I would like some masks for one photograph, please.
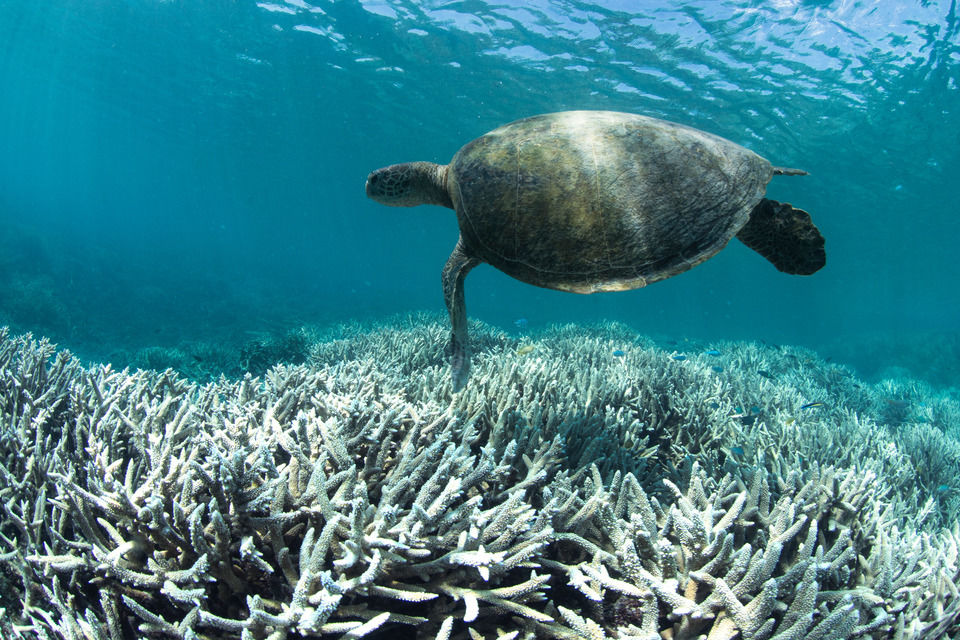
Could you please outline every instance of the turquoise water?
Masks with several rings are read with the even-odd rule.
[[[419,637],[719,636],[960,638],[958,545],[960,504],[960,206],[960,41],[956,1],[823,1],[576,2],[213,0],[0,0],[0,566],[0,635],[4,639],[62,637]],[[809,176],[774,178],[767,195],[809,211],[826,238],[827,266],[812,276],[786,276],[738,241],[695,269],[641,290],[584,296],[531,287],[482,264],[465,281],[475,368],[463,392],[452,393],[440,272],[459,233],[453,211],[438,207],[388,208],[364,196],[369,171],[404,160],[446,163],[463,144],[502,124],[536,114],[575,108],[643,113],[718,134]]]
[[[960,219],[956,196],[960,163],[960,56],[956,2],[526,2],[258,2],[66,1],[43,3],[14,0],[0,3],[0,323],[48,336],[86,358],[127,363],[138,350],[202,341],[238,345],[253,335],[316,324],[382,317],[413,310],[443,310],[438,273],[458,236],[454,214],[442,208],[387,209],[363,197],[367,172],[395,161],[424,160],[445,163],[463,143],[503,123],[532,114],[569,109],[606,109],[647,114],[692,125],[741,143],[778,164],[805,168],[810,177],[774,179],[767,194],[808,210],[827,238],[827,267],[811,277],[785,276],[737,242],[692,272],[635,292],[578,296],[525,286],[487,266],[472,271],[466,286],[469,316],[510,330],[520,317],[533,328],[556,322],[622,321],[645,333],[681,339],[749,339],[810,346],[874,372],[896,363],[947,385],[956,381]]]

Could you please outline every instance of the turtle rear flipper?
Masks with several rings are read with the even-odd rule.
[[[779,270],[786,273],[800,275],[811,275],[824,266],[826,261],[824,246],[824,239],[806,211],[794,208],[790,204],[764,198],[753,210],[747,223],[736,235],[742,242],[765,257]]]

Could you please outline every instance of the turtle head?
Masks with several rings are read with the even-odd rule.
[[[452,208],[452,203],[446,187],[446,179],[447,167],[429,162],[413,162],[393,165],[376,170],[369,174],[366,183],[366,193],[368,197],[382,204],[390,206],[414,206],[422,204],[434,204]]]

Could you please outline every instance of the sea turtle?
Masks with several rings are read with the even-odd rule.
[[[753,152],[726,139],[679,124],[640,115],[605,111],[571,111],[534,116],[504,125],[464,145],[446,166],[423,161],[392,165],[372,172],[366,180],[366,193],[372,199],[390,206],[439,205],[455,209],[460,231],[459,239],[442,272],[443,292],[452,327],[449,349],[454,392],[462,389],[470,371],[463,281],[469,270],[484,261],[518,280],[537,286],[580,293],[634,289],[681,273],[715,255],[735,235],[782,271],[793,274],[812,274],[825,264],[824,240],[806,212],[763,197],[766,185],[773,175],[805,175],[806,171],[777,167]]]

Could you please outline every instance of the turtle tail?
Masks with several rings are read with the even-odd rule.
[[[825,241],[807,212],[793,207],[790,204],[764,198],[753,210],[747,223],[737,235],[742,242],[765,257],[779,270],[786,273],[800,275],[810,275],[822,268],[826,263]]]
[[[783,167],[779,167],[773,166],[773,174],[777,175],[796,176],[809,175],[807,171],[799,169]]]

